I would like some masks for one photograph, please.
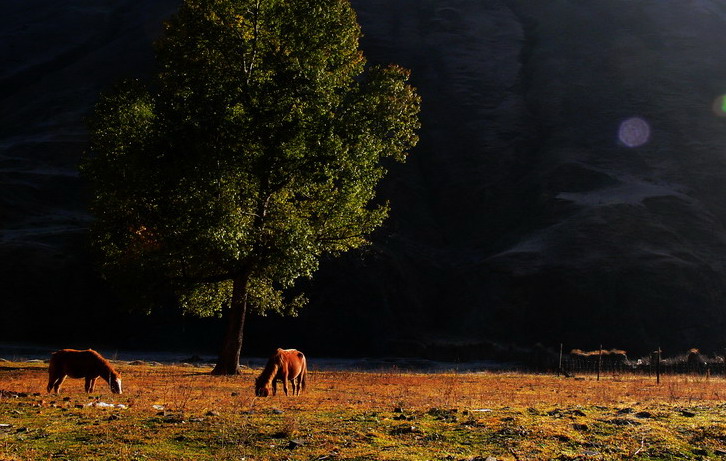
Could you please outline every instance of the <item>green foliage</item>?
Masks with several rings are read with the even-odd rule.
[[[259,311],[292,312],[304,304],[304,296],[288,302],[283,295],[301,277],[311,277],[324,253],[339,253],[367,244],[367,236],[385,220],[389,207],[375,203],[375,188],[385,174],[384,158],[402,161],[417,141],[419,98],[407,81],[409,72],[397,66],[367,68],[358,46],[360,31],[348,0],[187,0],[170,20],[157,44],[159,71],[147,87],[133,80],[103,94],[91,122],[92,142],[81,168],[93,188],[94,242],[103,257],[104,272],[113,279],[157,291],[163,286],[177,293],[185,310],[201,315],[212,315],[229,302],[233,291],[231,281],[243,277],[247,282],[246,300]]]

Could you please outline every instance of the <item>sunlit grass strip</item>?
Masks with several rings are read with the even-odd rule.
[[[534,374],[492,373],[316,372],[311,372],[308,391],[299,397],[254,398],[253,380],[260,370],[247,370],[239,377],[210,377],[210,368],[116,364],[127,386],[123,395],[112,395],[107,387],[89,396],[84,393],[82,380],[68,380],[59,396],[43,393],[48,373],[44,364],[4,363],[0,372],[0,420],[0,442],[0,459],[41,459],[55,457],[70,459],[254,459],[258,460],[361,459],[402,460],[460,459],[477,456],[493,456],[499,459],[668,459],[726,455],[726,406],[721,403],[726,392],[726,379],[685,376],[666,376],[659,387],[652,378],[632,376],[570,379]],[[102,408],[89,403],[125,404],[128,408]]]

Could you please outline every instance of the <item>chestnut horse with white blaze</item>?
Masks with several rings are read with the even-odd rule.
[[[108,382],[112,393],[122,394],[121,379],[110,363],[95,351],[91,349],[85,350],[64,349],[52,353],[49,365],[49,380],[47,388],[47,392],[59,393],[59,389],[67,376],[74,378],[85,378],[85,389],[87,393],[93,392],[96,380],[99,377]]]
[[[299,395],[302,388],[305,389],[307,372],[306,359],[303,353],[294,349],[284,349],[278,348],[276,352],[268,361],[264,369],[260,375],[255,381],[255,395],[262,397],[267,397],[272,391],[272,395],[276,395],[277,381],[281,379],[285,395],[288,395],[287,381],[292,382],[292,395]]]

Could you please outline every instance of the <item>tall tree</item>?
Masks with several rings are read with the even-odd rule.
[[[296,279],[312,276],[323,253],[339,254],[367,243],[368,235],[384,221],[389,207],[375,200],[375,188],[385,174],[384,158],[402,161],[417,141],[419,98],[408,83],[408,71],[396,66],[367,68],[358,45],[360,30],[348,0],[185,0],[177,14],[170,19],[157,46],[158,72],[148,86],[136,81],[124,83],[101,97],[91,121],[91,147],[81,166],[93,192],[92,210],[96,219],[92,234],[107,277],[150,287],[171,286],[184,310],[200,315],[225,314],[227,326],[214,374],[238,374],[245,318],[248,310],[294,312],[307,301],[300,295],[290,298]]]

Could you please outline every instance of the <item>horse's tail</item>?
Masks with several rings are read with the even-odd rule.
[[[301,389],[304,390],[306,389],[306,381],[307,369],[306,360],[305,356],[301,353],[298,354],[300,355],[302,362],[302,369],[300,385],[301,383]]]

